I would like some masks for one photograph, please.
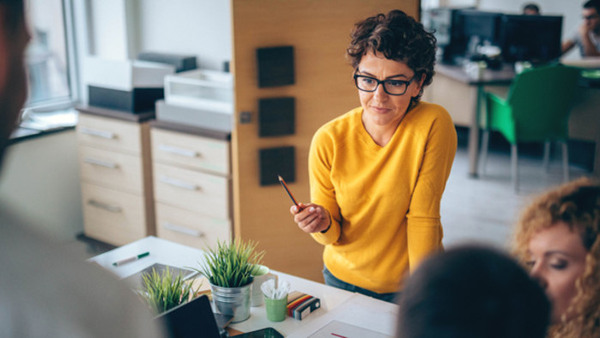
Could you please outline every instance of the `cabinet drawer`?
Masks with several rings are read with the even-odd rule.
[[[224,241],[231,239],[231,224],[229,220],[214,218],[178,208],[172,207],[158,202],[156,205],[157,229],[157,235],[162,238],[205,250],[208,249],[216,248],[217,240]]]
[[[79,146],[79,156],[81,176],[82,180],[103,186],[132,193],[139,194],[143,193],[143,179],[142,162],[140,156],[120,153],[113,151],[104,150],[86,146]]]
[[[224,175],[230,174],[230,165],[229,142],[217,140],[209,138],[174,132],[154,128],[151,130],[152,148],[152,157],[156,161],[194,169],[200,169]]]
[[[134,154],[139,154],[141,147],[141,125],[138,123],[95,116],[84,114],[79,114],[79,121],[77,127],[78,142],[83,145],[89,145],[94,147]]]
[[[230,202],[229,198],[230,184],[229,179],[222,177],[199,172],[170,166],[154,162],[154,178],[155,200],[166,204],[213,217],[225,219],[230,219]]]
[[[86,235],[111,244],[119,246],[147,236],[145,213],[144,212],[144,202],[142,196],[122,192],[86,183],[82,183],[82,190],[84,222],[85,222],[84,229]]]

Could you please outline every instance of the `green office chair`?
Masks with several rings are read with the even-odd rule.
[[[485,104],[486,110],[482,120],[484,131],[482,139],[482,174],[485,170],[490,131],[498,131],[506,138],[511,145],[511,175],[515,191],[518,191],[518,157],[517,144],[523,142],[544,142],[544,168],[548,166],[550,150],[550,142],[554,141],[562,143],[563,180],[568,181],[569,177],[567,140],[568,136],[568,122],[570,110],[576,89],[579,72],[576,68],[559,65],[554,65],[530,69],[517,75],[514,80],[508,93],[508,97],[504,99],[492,93],[485,92]]]

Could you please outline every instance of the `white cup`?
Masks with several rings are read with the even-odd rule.
[[[470,78],[474,79],[479,80],[483,79],[484,74],[486,67],[487,67],[485,62],[469,62],[465,64],[464,69],[466,73]]]
[[[263,300],[263,293],[261,289],[261,284],[270,279],[274,279],[277,284],[277,276],[270,273],[270,269],[263,265],[255,265],[255,267],[253,270],[253,282],[251,288],[251,304],[253,307],[262,305],[264,301]]]

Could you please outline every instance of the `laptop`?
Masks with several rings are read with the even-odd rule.
[[[214,314],[209,299],[205,294],[189,302],[176,307],[156,317],[164,320],[169,336],[173,338],[195,338],[199,337],[208,338],[213,338],[230,337],[225,329],[233,319],[233,316],[228,316],[220,314]],[[281,338],[284,336],[274,329],[269,327],[246,333],[243,333],[236,337],[261,338]]]
[[[226,337],[221,334],[225,332],[225,328],[233,318],[232,316],[220,316],[221,325],[218,324],[215,315],[212,310],[210,302],[206,294],[196,298],[191,301],[171,309],[163,313],[155,318],[164,320],[169,335],[173,338],[187,338],[198,337],[215,338]]]

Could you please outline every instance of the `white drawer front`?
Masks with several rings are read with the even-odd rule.
[[[101,187],[96,185],[86,183],[82,183],[82,191],[85,235],[115,245],[122,245],[147,236],[145,215],[144,210],[144,202],[141,196],[135,195]]]
[[[162,238],[190,246],[206,250],[216,248],[217,240],[224,241],[230,240],[231,236],[231,222],[227,220],[210,217],[182,209],[169,206],[161,203],[156,203],[157,229],[157,235]]]
[[[132,193],[141,194],[143,191],[143,179],[142,162],[140,156],[125,154],[113,151],[104,150],[86,146],[79,146],[79,156],[81,176],[82,180],[103,186]]]
[[[197,136],[169,131],[154,128],[151,130],[152,148],[152,156],[155,161],[176,165],[193,169],[200,169],[224,175],[230,174],[230,165],[229,142],[223,141]]]
[[[170,166],[154,162],[154,176],[155,200],[166,204],[213,217],[225,219],[230,219],[229,179],[222,177]]]
[[[87,145],[105,149],[114,150],[134,154],[139,154],[141,146],[141,129],[140,124],[133,122],[119,120],[89,115],[90,114],[79,114],[79,121],[77,127],[78,142],[83,145]]]

